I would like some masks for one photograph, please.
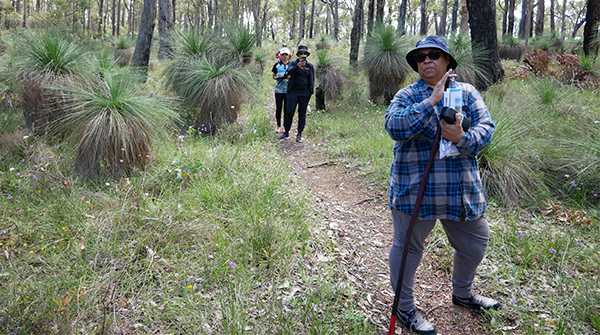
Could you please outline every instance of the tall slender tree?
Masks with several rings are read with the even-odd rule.
[[[420,30],[420,35],[424,36],[427,35],[428,27],[428,23],[427,4],[427,0],[420,0],[421,19]]]
[[[537,5],[538,7],[536,24],[535,31],[536,36],[541,35],[543,34],[544,30],[545,9],[545,1],[543,0],[538,0]]]
[[[170,58],[173,53],[173,47],[174,43],[172,34],[174,29],[174,22],[172,7],[172,0],[158,0],[159,10],[159,37],[160,35],[159,49],[157,57],[160,59]]]
[[[138,69],[141,77],[140,79],[145,82],[147,74],[153,35],[155,26],[155,21],[157,10],[157,0],[144,0],[144,3],[136,45],[134,53],[132,57],[132,66]]]
[[[586,55],[598,54],[600,43],[600,36],[598,32],[598,28],[600,23],[600,0],[588,0],[587,4],[586,23],[584,29],[584,43],[583,47]]]
[[[367,27],[367,35],[369,35],[370,36],[373,30],[374,22],[375,4],[375,0],[369,0],[368,7]]]
[[[496,32],[496,6],[494,0],[467,0],[467,5],[469,13],[469,23],[471,30],[471,37],[472,49],[483,48],[488,51],[487,57],[488,71],[488,77],[489,82],[482,82],[478,81],[477,88],[484,91],[489,85],[501,81],[504,77],[504,71],[502,67],[498,51],[497,33],[490,34],[490,32]]]
[[[377,0],[376,5],[376,19],[375,21],[380,24],[383,23],[384,14],[385,0]]]
[[[315,0],[312,0],[311,15],[309,33],[309,38],[312,39],[313,37],[314,22],[315,8]]]
[[[400,36],[404,35],[406,31],[406,18],[407,0],[401,0],[401,3],[399,9],[398,28]],[[455,2],[458,0],[454,0]]]
[[[350,41],[350,62],[351,68],[356,69],[360,45],[362,27],[363,25],[363,7],[364,5],[363,0],[356,0],[355,5],[353,16],[353,25],[351,30]]]
[[[448,0],[443,0],[442,9],[442,11],[440,15],[439,34],[438,35],[442,36],[446,35],[447,17]]]

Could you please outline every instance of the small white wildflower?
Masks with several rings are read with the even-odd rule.
[[[106,186],[110,186],[110,183],[106,182],[108,183],[105,183]]]
[[[24,137],[23,135],[23,139],[25,139],[29,138],[29,135],[25,135]]]

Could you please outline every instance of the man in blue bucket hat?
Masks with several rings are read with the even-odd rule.
[[[395,293],[406,235],[421,182],[427,183],[412,232],[396,314],[398,319],[411,331],[418,334],[437,334],[436,329],[416,308],[413,296],[414,276],[421,259],[426,238],[439,220],[455,252],[453,262],[452,287],[452,304],[475,310],[499,309],[501,305],[498,301],[474,293],[472,288],[477,268],[483,259],[489,239],[489,227],[485,216],[486,204],[476,156],[490,143],[495,127],[488,110],[480,95],[472,85],[455,81],[456,74],[451,74],[458,64],[444,39],[437,36],[427,36],[417,42],[416,47],[407,53],[406,60],[413,70],[419,73],[420,79],[399,91],[392,100],[385,116],[385,128],[394,142],[394,158],[391,166],[388,193],[394,226],[394,237],[389,256],[390,274],[392,285]],[[462,89],[462,107],[458,107],[463,115],[471,120],[471,127],[465,131],[459,122],[451,124],[439,119],[443,104],[443,96],[447,80],[450,88]],[[457,155],[440,158],[440,153],[435,153],[428,179],[423,182],[423,175],[433,145],[434,135],[441,126],[441,136],[455,145],[458,151]],[[455,118],[461,117],[457,112]]]

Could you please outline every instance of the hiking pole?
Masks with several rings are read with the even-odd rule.
[[[433,146],[428,159],[423,175],[418,194],[411,218],[408,228],[407,228],[398,279],[396,285],[394,300],[392,308],[391,320],[388,335],[393,335],[395,332],[395,328],[397,316],[397,310],[402,289],[403,281],[411,236],[418,214],[424,193],[428,177],[435,155],[439,148],[439,144],[441,137],[441,128],[438,123],[438,128],[435,134],[434,139]]]

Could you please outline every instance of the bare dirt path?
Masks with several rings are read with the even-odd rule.
[[[338,248],[336,261],[346,265],[346,276],[359,293],[358,306],[373,324],[377,325],[378,334],[387,334],[393,295],[389,279],[388,255],[393,233],[391,215],[387,205],[387,192],[379,185],[371,185],[355,171],[345,167],[347,162],[331,162],[319,156],[314,146],[328,145],[322,142],[316,143],[309,137],[301,143],[294,142],[296,125],[295,120],[289,139],[277,142],[277,150],[285,156],[289,165],[296,171],[315,198],[316,205],[322,214],[321,229],[326,230],[329,238]],[[437,329],[439,334],[457,335],[464,334],[473,335],[489,333],[484,325],[486,317],[452,305],[451,301],[450,272],[442,269],[438,254],[434,251],[426,254],[418,271],[415,292],[417,306]],[[270,98],[266,109],[274,120],[274,99]],[[396,334],[408,334],[406,330],[399,322],[396,327]]]

